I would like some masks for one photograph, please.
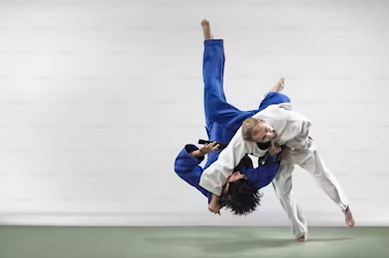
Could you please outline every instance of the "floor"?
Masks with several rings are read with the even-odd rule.
[[[173,258],[194,257],[198,258],[205,257],[313,257],[362,257],[366,258],[381,257],[389,257],[389,228],[381,227],[364,227],[348,228],[344,227],[326,228],[322,227],[310,228],[308,243],[300,243],[292,238],[291,229],[287,227],[37,227],[15,226],[2,226],[0,230],[0,258],[55,258],[102,257],[107,258],[132,257],[166,257]]]

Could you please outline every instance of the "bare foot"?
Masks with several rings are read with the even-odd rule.
[[[281,78],[272,88],[271,90],[267,92],[264,96],[266,97],[270,92],[280,92],[284,89],[284,85],[285,79],[283,78]]]
[[[306,242],[307,240],[305,236],[303,236],[297,239],[299,240],[297,241],[302,242]]]
[[[355,223],[355,220],[354,222],[353,216],[349,207],[345,210],[344,214],[345,212],[345,220],[346,224],[350,227],[353,227]]]
[[[204,39],[214,39],[214,38],[211,32],[210,25],[208,20],[204,19],[201,23],[202,29],[203,29]]]
[[[272,89],[271,91],[274,92],[281,92],[284,88],[285,79],[283,78],[281,78]]]

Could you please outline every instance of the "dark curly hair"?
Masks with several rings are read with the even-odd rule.
[[[256,208],[260,202],[260,198],[264,195],[261,193],[259,193],[259,189],[249,180],[246,178],[242,178],[240,179],[229,183],[228,191],[224,198],[224,206],[232,211],[234,215],[246,215],[257,209]]]

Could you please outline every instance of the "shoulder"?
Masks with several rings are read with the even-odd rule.
[[[290,112],[291,121],[292,119],[293,123],[300,124],[309,124],[310,126],[311,122],[311,121],[305,116],[297,112],[291,111]]]
[[[290,104],[291,103],[280,103],[282,104],[277,104],[271,105],[265,109],[264,108],[263,112],[271,114],[271,113],[284,114],[289,114],[289,111],[293,110]]]

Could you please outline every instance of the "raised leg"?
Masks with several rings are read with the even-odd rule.
[[[204,95],[204,107],[205,111],[206,125],[209,126],[214,122],[225,124],[232,119],[241,113],[241,111],[227,103],[223,87],[223,81],[225,58],[224,52],[223,39],[214,39],[209,37],[211,35],[209,22],[203,19],[202,24],[205,39],[204,42],[203,67]]]

